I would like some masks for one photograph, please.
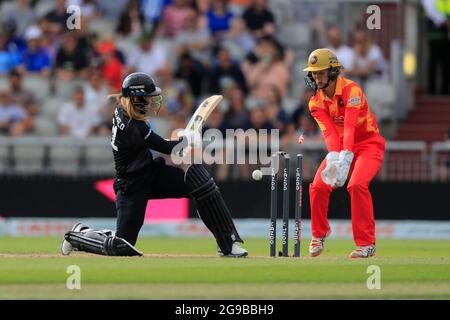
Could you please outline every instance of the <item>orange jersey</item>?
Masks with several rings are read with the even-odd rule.
[[[364,93],[360,87],[354,82],[348,79],[339,76],[337,80],[335,93],[332,99],[328,98],[322,90],[318,90],[315,96],[312,97],[309,102],[309,107],[311,114],[318,124],[323,134],[328,150],[331,151],[352,150],[355,142],[359,142],[379,133],[375,117],[370,109]]]

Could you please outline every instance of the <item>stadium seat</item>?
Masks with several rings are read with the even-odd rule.
[[[52,0],[41,0],[37,2],[34,8],[34,12],[37,17],[45,16],[49,11],[54,10],[55,6],[55,2]]]
[[[153,118],[155,119],[151,119],[150,124],[152,129],[156,132],[161,136],[165,138],[169,138],[170,132],[170,124],[168,120],[163,118]]]
[[[269,4],[268,5],[270,10],[273,14],[274,15],[277,26],[280,30],[283,29],[284,26],[287,21],[291,21],[293,18],[292,1],[290,0],[272,0],[267,3]]]
[[[302,50],[309,48],[310,42],[310,29],[307,24],[299,23],[292,23],[284,26],[280,33],[279,38],[282,43],[290,48],[295,49],[293,50],[304,49]]]
[[[89,31],[99,35],[101,39],[102,38],[106,38],[114,34],[117,21],[111,21],[107,19],[97,17],[91,21],[90,20],[89,27]]]
[[[104,145],[94,145],[86,147],[86,170],[91,174],[114,174],[114,166],[113,155],[112,150],[110,144],[106,144]]]
[[[394,108],[393,108],[395,100],[394,86],[390,83],[385,81],[377,80],[371,80],[366,82],[366,86],[365,93],[371,109],[374,113],[379,121],[390,119],[394,116]]]
[[[30,174],[37,173],[41,173],[43,169],[45,150],[45,146],[41,145],[29,144],[19,145],[14,146],[15,171],[18,173],[25,173]]]
[[[8,159],[9,151],[9,146],[6,144],[0,144],[0,172],[3,173],[7,172],[10,167],[9,166],[9,157]]]
[[[67,99],[62,98],[58,97],[54,97],[47,99],[42,103],[41,108],[41,115],[46,116],[47,118],[56,122],[56,117],[63,104],[67,102]]]
[[[40,102],[42,101],[48,96],[49,92],[49,83],[48,78],[37,75],[28,75],[23,78],[23,86],[34,94],[36,99]]]
[[[155,39],[155,45],[161,47],[165,54],[166,55],[167,63],[173,66],[176,64],[176,59],[177,59],[174,40],[172,41],[168,39],[158,38],[159,39]]]
[[[81,150],[79,146],[72,143],[68,140],[67,145],[63,145],[53,146],[50,149],[49,160],[50,158],[50,169],[56,173],[67,174],[76,174],[79,169]]]
[[[125,56],[129,56],[133,50],[137,47],[137,41],[131,37],[125,37],[117,36],[116,39],[116,46]]]
[[[62,99],[70,99],[72,96],[73,92],[76,87],[80,86],[84,87],[85,86],[85,82],[80,79],[78,79],[71,81],[66,81],[58,79],[56,79],[54,83],[55,89],[55,93],[56,97],[58,97]]]
[[[38,116],[34,118],[34,131],[37,135],[42,136],[56,136],[58,132],[58,126],[56,122],[53,118],[46,116]]]
[[[0,85],[1,91],[6,90],[8,87],[9,89],[9,81],[7,76],[5,75],[1,75],[0,78]]]

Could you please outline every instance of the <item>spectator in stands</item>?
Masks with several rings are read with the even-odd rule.
[[[223,38],[225,33],[230,29],[230,23],[233,18],[233,14],[228,11],[227,4],[228,0],[216,0],[212,2],[210,9],[206,14],[207,19],[209,28],[215,39],[219,41]]]
[[[55,3],[55,8],[47,13],[45,16],[46,19],[49,24],[49,28],[54,32],[60,34],[68,30],[67,27],[67,22],[70,16],[70,15],[66,10],[66,5],[65,0],[56,0]]]
[[[226,130],[224,126],[224,113],[220,107],[218,107],[214,109],[214,110],[208,118],[205,125],[203,127],[203,132],[209,129],[216,129],[220,131],[225,138]]]
[[[7,19],[3,24],[4,33],[7,39],[6,44],[7,50],[12,53],[17,54],[21,56],[25,51],[27,47],[27,43],[22,34],[17,34],[17,27],[16,22],[12,19]]]
[[[60,34],[51,29],[51,24],[44,18],[40,18],[37,23],[37,26],[41,29],[42,33],[41,41],[41,45],[47,52],[49,54],[50,60],[52,63],[55,61],[57,52],[59,50],[60,42]]]
[[[107,0],[96,0],[98,7],[99,11],[101,12],[103,17],[111,21],[117,21],[120,17],[120,15],[124,12],[126,7],[128,4],[129,0],[113,0],[115,1]],[[158,0],[147,0],[151,2],[155,2]]]
[[[264,85],[261,90],[262,94],[260,98],[264,101],[265,105],[264,111],[268,122],[272,128],[280,130],[280,134],[284,134],[287,125],[289,121],[287,113],[283,110],[282,105],[282,98],[279,89],[274,85]]]
[[[243,91],[237,87],[234,87],[228,91],[228,95],[227,98],[229,103],[228,108],[224,116],[224,120],[223,125],[225,129],[243,129],[245,130],[249,128],[249,124],[250,116],[249,112],[245,106],[245,97]]]
[[[164,50],[153,42],[153,33],[149,32],[145,32],[140,36],[139,43],[139,47],[135,48],[131,53],[128,58],[128,69],[127,74],[134,72],[143,72],[147,74],[155,74],[166,62],[166,54]]]
[[[328,37],[328,48],[334,52],[339,60],[343,66],[342,75],[346,72],[351,72],[353,64],[354,57],[353,56],[353,52],[351,48],[343,43],[341,34],[341,30],[338,27],[334,26],[329,28],[327,33]]]
[[[237,16],[241,16],[241,15],[246,8],[251,5],[252,1],[253,0],[228,0],[227,3],[228,6],[230,11]],[[198,11],[203,14],[207,12],[210,8],[211,4],[215,0],[196,0],[195,5]]]
[[[253,34],[257,38],[267,34],[274,34],[275,30],[275,21],[274,16],[267,7],[267,0],[253,0],[252,5],[245,10],[242,17],[245,22],[247,27]]]
[[[203,18],[199,18],[197,12],[191,11],[188,15],[186,19],[186,25],[184,29],[178,33],[175,39],[175,44],[177,53],[180,54],[184,52],[190,52],[193,57],[204,65],[209,64],[210,57],[209,50],[209,44],[211,36],[209,31],[206,26]]]
[[[260,105],[262,106],[257,106],[251,109],[250,114],[249,123],[249,127],[256,130],[264,129],[269,130],[276,129],[272,126],[272,122],[269,120],[267,110],[267,106],[266,106]]]
[[[86,69],[89,65],[86,50],[82,50],[78,40],[75,35],[68,31],[63,37],[61,45],[56,55],[56,59],[55,63],[56,73],[57,78],[63,80],[71,80],[76,77],[80,76],[84,77],[86,73]]]
[[[304,128],[304,123],[303,125],[304,120],[302,118],[308,117],[309,112],[308,108],[309,100],[314,94],[313,90],[309,86],[305,86],[302,98],[295,110],[292,113],[288,124],[286,128],[286,133],[282,136],[281,143],[284,147],[290,144],[297,144],[297,140],[303,132]]]
[[[141,4],[140,9],[141,11],[144,15],[146,23],[151,25],[152,29],[154,28],[156,24],[160,21],[164,7],[168,4],[170,0],[141,0]]]
[[[175,113],[184,115],[187,119],[191,115],[193,108],[193,98],[188,85],[184,80],[174,78],[172,67],[168,64],[166,64],[161,67],[156,75],[157,77],[159,86],[162,90],[162,94],[165,108],[160,110],[162,116],[164,113],[175,114]]]
[[[5,33],[0,30],[0,75],[5,74],[6,74],[11,70],[15,68],[21,68],[21,59],[20,55],[17,51],[15,52],[9,51],[7,45],[7,38]]]
[[[127,36],[136,37],[141,34],[144,30],[144,24],[145,20],[143,12],[140,9],[139,0],[131,0],[125,10],[122,14],[119,20],[117,28],[117,32],[122,36]]]
[[[28,26],[32,25],[35,21],[36,17],[33,11],[30,7],[30,0],[17,0],[7,5],[4,6],[4,10],[2,13],[2,20],[4,21],[10,19],[14,21],[17,27],[17,33],[23,35]]]
[[[110,91],[116,90],[112,88],[113,89],[109,90],[100,71],[95,69],[91,69],[88,77],[88,81],[83,87],[84,94],[87,107],[90,108],[100,116],[104,120],[110,116],[106,111],[107,105],[107,97]],[[109,118],[108,121],[112,121]]]
[[[256,45],[256,42],[254,38],[248,31],[244,22],[241,18],[235,18],[231,20],[231,24],[230,28],[225,35],[221,45],[228,48],[233,59],[240,61],[247,55],[251,53],[254,49]]]
[[[10,93],[12,97],[14,104],[23,107],[28,114],[32,116],[36,115],[39,111],[39,107],[34,95],[32,92],[24,88],[22,84],[23,78],[23,74],[14,69],[10,71],[9,75]]]
[[[33,125],[33,121],[30,115],[27,114],[26,110],[17,104],[13,102],[12,95],[8,92],[0,92],[0,135],[17,136],[22,135],[30,131]]]
[[[105,83],[104,79],[99,71],[95,69],[91,69],[89,74],[88,83],[84,85],[85,98],[87,107],[92,109],[98,115],[100,119],[100,123],[98,127],[97,134],[106,136],[111,134],[111,128],[113,112],[115,107],[109,103],[108,104],[107,96],[113,92],[117,92],[114,88],[108,87]]]
[[[432,94],[449,94],[450,78],[450,21],[445,15],[438,11],[435,0],[422,0],[422,4],[424,8],[427,17],[426,36],[428,47],[428,68],[427,72],[428,76],[428,92]],[[437,82],[439,78],[440,83]]]
[[[163,13],[162,18],[158,27],[158,35],[165,37],[173,38],[185,27],[186,21],[190,13],[193,9],[189,5],[188,0],[173,0],[173,3],[165,7]]]
[[[27,42],[27,50],[23,53],[22,60],[27,72],[40,74],[42,76],[49,76],[50,73],[51,63],[50,57],[47,51],[41,45],[42,32],[39,27],[35,26],[30,26],[27,30],[25,34],[25,38]]]
[[[180,55],[177,65],[178,65],[175,76],[180,79],[184,79],[190,87],[191,91],[195,98],[195,100],[198,100],[202,93],[202,90],[205,77],[205,72],[203,67],[201,63],[193,58],[190,53],[187,52]]]
[[[256,53],[257,62],[253,64],[249,62],[244,62],[242,68],[246,77],[247,83],[254,96],[259,96],[262,95],[256,91],[263,89],[263,85],[275,85],[281,93],[283,98],[287,95],[289,79],[289,72],[287,64],[283,60],[283,56],[272,37],[265,37],[260,39]]]
[[[385,66],[385,60],[381,48],[372,41],[366,30],[360,29],[355,32],[355,39],[353,49],[353,62],[350,70],[347,70],[346,74],[351,78],[358,82],[363,86],[367,80],[376,79],[386,79]]]
[[[84,91],[82,87],[77,87],[74,91],[73,96],[73,100],[63,105],[58,115],[57,121],[60,127],[60,133],[63,135],[67,135],[79,138],[85,138],[94,134],[95,130],[101,124],[101,119],[97,113],[91,108],[86,103]]]
[[[124,76],[125,67],[117,56],[115,46],[113,39],[108,41],[104,41],[98,44],[97,51],[100,56],[100,72],[102,76],[106,82],[108,86],[112,87],[116,92],[120,91],[121,87],[122,80]]]
[[[308,107],[309,101],[314,94],[314,91],[308,86],[307,85],[304,89],[303,95],[302,99],[299,104],[293,112],[291,116],[290,125],[293,125],[295,130],[299,128],[300,121],[300,117],[301,117],[308,112]]]
[[[229,51],[226,48],[222,47],[217,50],[217,63],[214,64],[211,69],[208,81],[209,87],[209,92],[212,94],[217,94],[222,92],[222,88],[226,85],[227,81],[231,79],[244,93],[248,92],[245,78],[243,73],[240,68],[239,64],[235,63],[231,58]]]

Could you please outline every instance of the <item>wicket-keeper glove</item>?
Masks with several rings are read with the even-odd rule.
[[[327,165],[323,171],[322,169],[321,175],[322,179],[325,184],[329,185],[334,188],[336,185],[337,181],[338,167],[339,157],[339,153],[335,151],[333,151],[328,153],[326,157],[326,161]]]
[[[354,153],[348,150],[344,150],[339,153],[338,169],[336,183],[337,186],[340,187],[344,185],[348,177],[349,170],[354,157]]]

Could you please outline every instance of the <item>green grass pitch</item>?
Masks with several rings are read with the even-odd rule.
[[[12,238],[2,237],[0,241],[0,299],[381,299],[450,299],[450,241],[383,240],[377,243],[377,257],[363,260],[351,260],[346,257],[354,247],[352,240],[331,240],[326,241],[326,251],[318,258],[307,258],[308,239],[302,241],[302,258],[268,258],[269,247],[267,239],[248,239],[245,244],[251,255],[244,259],[224,259],[215,256],[215,242],[210,239],[141,238],[136,246],[145,253],[145,257],[105,257],[76,252],[67,257],[59,256],[60,238]],[[78,265],[81,271],[81,290],[68,290],[65,283],[70,275],[66,272],[69,265]],[[369,290],[366,284],[371,274],[366,272],[370,265],[378,265],[381,271],[381,289]]]

